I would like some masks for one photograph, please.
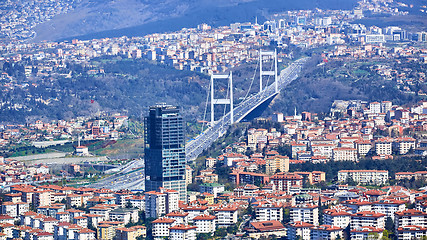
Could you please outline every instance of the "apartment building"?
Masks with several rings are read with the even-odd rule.
[[[217,221],[218,227],[224,227],[232,225],[236,223],[237,223],[238,217],[238,208],[236,207],[221,207],[219,208],[213,209],[213,211],[218,220]]]
[[[266,174],[269,175],[276,173],[276,171],[284,172],[288,172],[289,170],[289,157],[285,156],[275,155],[277,156],[273,156],[266,158]]]
[[[341,239],[343,238],[343,229],[339,227],[335,226],[327,225],[322,225],[318,226],[314,226],[311,228],[310,237],[311,240],[322,240],[326,239],[330,240]]]
[[[255,211],[256,221],[274,221],[272,220],[282,221],[283,219],[283,213],[282,208],[279,204],[271,202],[259,202],[261,203],[257,204],[253,207]]]
[[[392,146],[393,140],[390,138],[380,138],[382,139],[378,139],[375,143],[375,147],[376,153],[378,155],[392,155]]]
[[[377,201],[372,204],[372,211],[384,214],[388,217],[394,218],[394,216],[395,212],[402,211],[406,209],[406,201],[394,199],[382,199]]]
[[[351,215],[351,221],[350,225],[351,229],[356,229],[360,227],[370,226],[374,226],[379,228],[384,229],[385,225],[385,214],[373,212],[374,211],[365,211],[361,212],[358,212]]]
[[[344,229],[350,224],[351,218],[351,214],[348,212],[340,210],[334,209],[325,209],[323,212],[324,223],[327,225],[335,226]]]
[[[404,154],[408,153],[409,150],[415,150],[416,145],[416,141],[414,138],[410,137],[399,137],[401,138],[397,138],[394,143],[395,143],[395,148],[399,150],[399,154],[403,155]]]
[[[408,226],[412,226],[427,227],[427,213],[418,210],[412,209],[406,209],[408,210],[398,211],[394,213],[395,218],[394,220],[395,226],[395,228],[396,232],[399,228],[403,228]]]
[[[289,194],[292,188],[301,188],[303,183],[303,177],[297,174],[289,173],[277,173],[270,178],[270,180],[273,185],[273,189],[279,191],[283,191]]]
[[[193,226],[180,224],[169,228],[171,229],[170,230],[170,232],[169,239],[172,240],[197,240],[196,232],[197,226]]]
[[[197,233],[214,233],[216,229],[216,216],[208,215],[202,215],[195,217],[193,220],[194,225],[198,228],[196,229]]]
[[[290,209],[290,214],[291,222],[303,222],[315,225],[319,225],[318,219],[319,217],[318,207],[317,205],[309,204],[297,204],[299,205],[292,206]]]
[[[358,160],[357,149],[353,148],[343,147],[339,147],[341,148],[337,148],[333,149],[333,160],[336,161],[356,161]]]
[[[379,185],[386,184],[388,180],[389,176],[388,171],[384,170],[342,170],[338,172],[338,181],[341,182],[345,182],[349,179],[351,179],[357,183],[361,184],[370,185]]]

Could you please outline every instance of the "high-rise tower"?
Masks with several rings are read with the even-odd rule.
[[[146,178],[145,185],[146,191],[158,191],[159,187],[175,190],[179,192],[180,201],[186,201],[186,194],[185,171],[186,166],[185,145],[185,138],[183,121],[179,107],[163,104],[153,106],[149,108],[149,116],[145,118],[145,174]]]

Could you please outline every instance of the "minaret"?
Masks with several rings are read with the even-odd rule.
[[[257,15],[255,18],[255,25],[258,25],[257,20]]]
[[[295,106],[294,111],[294,117],[298,116],[297,115],[297,111]]]

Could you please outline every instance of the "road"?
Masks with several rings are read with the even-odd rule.
[[[112,190],[129,189],[139,190],[144,189],[144,164],[143,160],[134,160],[121,167],[118,173],[108,177],[96,183],[89,185],[89,187],[98,188],[107,188]]]

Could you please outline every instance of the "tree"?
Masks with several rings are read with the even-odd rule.
[[[198,234],[197,235],[197,240],[207,240],[212,239],[212,235],[208,233],[200,233]]]
[[[284,211],[283,218],[283,222],[285,223],[289,223],[290,221],[290,210],[289,208],[285,208]]]
[[[390,235],[389,231],[385,230],[383,231],[383,235],[381,239],[382,240],[390,240],[389,234]]]
[[[215,237],[219,237],[223,238],[223,237],[227,236],[227,229],[225,228],[217,228],[214,234]]]
[[[394,223],[392,218],[391,217],[387,217],[385,224],[385,228],[388,232],[386,233],[392,233],[394,229]]]

